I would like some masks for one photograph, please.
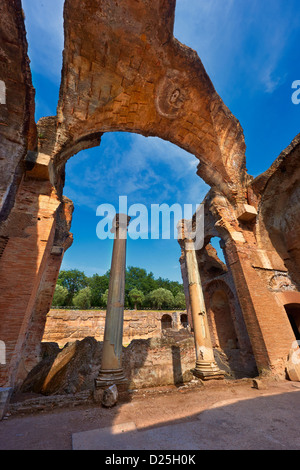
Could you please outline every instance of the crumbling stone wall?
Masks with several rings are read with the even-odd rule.
[[[0,112],[0,221],[6,220],[13,206],[24,172],[24,161],[28,151],[36,149],[36,128],[34,118],[35,105],[34,100],[35,93],[32,85],[30,68],[27,53],[27,46],[23,16],[20,0],[2,0],[0,7],[0,81],[1,85]],[[0,231],[0,247],[3,242]]]
[[[226,198],[214,189],[209,192],[203,203],[205,207],[205,248],[212,237],[217,236],[222,239],[227,270],[230,274],[245,323],[258,369],[260,373],[272,372],[285,378],[286,367],[290,349],[295,337],[279,293],[287,291],[299,292],[298,274],[298,248],[295,240],[298,236],[299,204],[299,136],[297,136],[288,148],[281,153],[269,170],[255,179],[249,179],[246,189],[249,204],[230,204]],[[204,277],[204,282],[214,276],[202,263],[200,270]]]
[[[53,309],[48,312],[42,342],[52,342],[57,343],[62,348],[66,343],[79,340],[83,340],[85,337],[92,336],[98,341],[103,341],[105,323],[106,311],[96,310],[86,310],[88,311],[76,310]],[[162,327],[161,320],[166,312],[160,311],[147,311],[124,310],[123,338],[123,345],[127,345],[134,339],[145,339],[155,337],[161,337],[162,333]],[[180,317],[186,312],[167,312],[172,321],[172,330],[177,331],[183,328]]]
[[[194,343],[192,335],[183,332],[173,332],[172,334],[158,338],[138,339],[133,340],[127,347],[123,347],[122,356],[122,362],[127,380],[126,389],[138,389],[177,384],[181,385],[193,378],[191,371],[194,365]],[[92,393],[94,389],[94,382],[98,375],[101,362],[103,344],[92,337],[87,337],[81,341],[75,341],[67,344],[60,350],[57,344],[43,343],[43,358],[25,379],[20,389],[24,392],[32,392],[47,395],[66,395],[88,392]]]

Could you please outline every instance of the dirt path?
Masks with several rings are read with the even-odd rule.
[[[140,391],[127,398],[123,396],[114,408],[108,409],[91,404],[74,408],[68,408],[26,415],[14,414],[0,422],[0,450],[65,450],[72,449],[72,434],[80,432],[109,427],[128,422],[134,422],[138,430],[143,430],[170,425],[199,421],[199,415],[205,418],[202,426],[214,433],[206,435],[206,448],[218,448],[218,446],[235,449],[236,439],[232,431],[237,422],[243,423],[243,429],[246,434],[243,439],[240,429],[239,434],[241,440],[239,445],[243,449],[243,442],[247,440],[247,446],[259,447],[261,441],[269,448],[300,448],[299,434],[300,410],[300,384],[291,382],[272,382],[262,389],[253,388],[251,379],[231,382],[209,382],[203,386],[199,383],[179,388],[173,387]],[[226,428],[231,429],[232,443],[228,437],[224,440],[224,435],[228,434]],[[260,431],[263,437],[257,440],[258,419],[260,424]],[[220,436],[215,435],[217,428]]]

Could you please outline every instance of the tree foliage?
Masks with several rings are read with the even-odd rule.
[[[56,286],[53,298],[53,303],[52,301],[53,306],[60,307],[66,305],[66,301],[68,297],[69,294],[68,289],[60,285],[56,285]]]
[[[140,268],[136,267],[128,267],[126,271],[125,294],[127,297],[131,290],[135,288],[142,292],[145,296],[150,292],[157,287],[153,272],[147,273],[145,269]]]
[[[174,297],[171,291],[167,289],[161,287],[157,289],[156,289],[148,294],[148,298],[150,303],[153,308],[159,308],[157,309],[172,307],[174,306]]]
[[[74,306],[75,306],[81,309],[87,309],[91,307],[91,291],[90,287],[84,287],[86,288],[82,289],[74,296],[73,301]]]
[[[108,288],[102,295],[102,302],[105,307],[107,306],[108,298]]]
[[[107,298],[105,303],[103,300],[103,294],[108,290],[109,282],[109,272],[105,273],[107,274],[101,276],[95,273],[92,277],[88,279],[88,284],[91,290],[91,305],[94,306],[106,306],[107,300]]]
[[[184,293],[180,292],[178,292],[175,297],[174,300],[174,307],[180,309],[186,309],[186,301]]]
[[[71,305],[73,297],[82,289],[88,286],[88,279],[86,275],[82,272],[76,269],[66,271],[64,270],[60,272],[58,277],[57,284],[67,288],[69,294],[67,300],[69,305]]]
[[[168,309],[175,308],[183,309],[185,304],[182,283],[161,278],[155,279],[152,272],[147,273],[145,269],[131,266],[126,269],[125,296],[125,307],[164,308]],[[76,269],[61,271],[58,277],[57,285],[67,289],[68,294],[64,301],[60,302],[62,306],[69,306],[73,305],[73,301],[80,302],[82,298],[89,298],[89,302],[84,301],[86,306],[89,303],[91,307],[106,308],[109,283],[110,271],[108,271],[103,275],[94,274],[93,276],[89,277],[83,272]],[[54,304],[58,301],[55,295],[53,301],[53,306],[60,306]],[[84,294],[80,292],[86,288],[90,288]],[[152,294],[158,290],[158,293]],[[167,295],[165,291],[169,291]]]
[[[136,310],[138,306],[141,307],[145,299],[145,296],[142,291],[138,290],[137,288],[133,288],[129,293],[129,299]]]

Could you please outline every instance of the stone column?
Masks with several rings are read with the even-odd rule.
[[[189,325],[192,326],[192,320],[191,307],[189,291],[189,287],[187,271],[185,255],[185,251],[183,247],[181,245],[181,256],[179,260],[181,269],[181,273],[183,282],[184,292],[185,297],[187,314],[188,320]]]
[[[124,308],[125,286],[127,229],[130,219],[127,215],[121,214],[117,214],[114,220],[112,230],[115,234],[111,267],[105,326],[101,368],[96,383],[96,388],[102,388],[114,384],[124,383],[126,380],[122,367],[122,349]]]
[[[187,233],[187,238],[183,237],[183,244],[185,255],[189,289],[189,294],[194,333],[196,356],[196,363],[195,368],[193,371],[194,375],[204,380],[224,378],[224,371],[220,370],[215,360],[212,345],[207,318],[206,310],[199,271],[193,239],[188,237]]]

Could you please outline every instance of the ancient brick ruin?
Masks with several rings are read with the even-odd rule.
[[[75,310],[57,309],[53,308],[48,312],[42,341],[50,343],[54,342],[61,348],[71,341],[80,341],[86,337],[90,336],[95,338],[99,342],[103,341],[105,327],[106,311],[97,309],[89,310]],[[123,327],[123,345],[127,347],[133,339],[138,339],[157,338],[162,336],[162,331],[170,329],[177,331],[187,328],[190,330],[190,326],[188,326],[187,315],[185,311],[172,311],[130,310],[124,310]]]
[[[246,370],[255,366],[259,374],[275,374],[282,378],[300,379],[300,372],[288,360],[292,345],[299,338],[300,324],[300,196],[300,134],[278,157],[266,172],[255,178],[246,173],[244,131],[215,90],[197,54],[177,41],[173,35],[175,0],[84,0],[66,0],[64,11],[65,42],[60,93],[56,116],[46,117],[35,123],[34,116],[35,106],[21,0],[2,0],[0,6],[0,81],[5,97],[0,104],[0,339],[6,346],[6,363],[0,365],[0,387],[16,389],[39,360],[42,337],[63,255],[73,241],[70,231],[73,207],[72,202],[63,196],[65,165],[69,158],[84,149],[100,145],[103,133],[114,131],[134,132],[147,136],[157,136],[177,145],[199,158],[198,174],[211,188],[204,201],[205,219],[205,246],[196,253],[205,301],[212,346],[235,351]],[[183,246],[181,264],[188,308],[191,302],[185,251]],[[227,265],[220,262],[210,244],[212,237],[220,237]]]

